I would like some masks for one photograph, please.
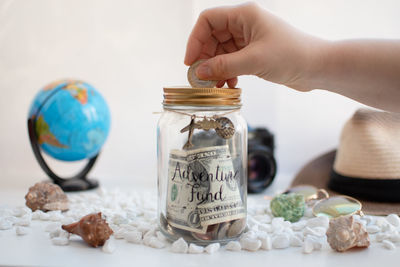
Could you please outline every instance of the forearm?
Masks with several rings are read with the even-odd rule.
[[[325,42],[324,41],[314,60],[313,67],[309,72],[307,78],[302,86],[311,89],[323,89],[343,95],[370,106],[390,111],[400,112],[400,40],[352,40],[351,41]]]

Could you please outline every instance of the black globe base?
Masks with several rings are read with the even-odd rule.
[[[72,178],[68,179],[64,179],[63,181],[56,182],[54,183],[58,185],[66,192],[81,191],[93,189],[98,187],[99,186],[99,182],[97,180],[85,178],[84,179],[80,178]]]
[[[99,187],[99,181],[92,179],[86,177],[94,165],[97,159],[99,154],[98,154],[91,158],[82,170],[74,176],[70,178],[62,178],[53,172],[49,167],[42,156],[41,151],[39,145],[37,141],[37,137],[34,125],[34,118],[30,118],[28,121],[28,130],[31,146],[34,153],[36,159],[43,170],[53,181],[53,182],[61,187],[65,192],[81,191],[93,189]]]

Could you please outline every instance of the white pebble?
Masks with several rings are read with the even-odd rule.
[[[166,242],[167,240],[167,239],[162,232],[158,231],[156,233],[157,238],[162,242]]]
[[[388,221],[383,217],[378,217],[376,220],[375,224],[380,227],[382,228],[383,227],[387,225],[388,223]]]
[[[303,242],[298,236],[294,235],[290,237],[290,245],[293,247],[301,247],[303,246]]]
[[[367,215],[366,215],[361,218],[361,219],[365,221],[366,221],[367,225],[371,225],[371,224],[375,223],[376,219],[377,218]]]
[[[240,239],[240,244],[243,250],[244,249],[250,251],[256,251],[261,247],[262,243],[259,239],[245,237]]]
[[[381,242],[390,238],[390,235],[386,233],[380,233],[375,236],[375,241],[377,242]]]
[[[114,239],[110,238],[104,243],[104,244],[102,248],[102,251],[106,253],[113,254],[116,249],[116,247]]]
[[[398,215],[396,214],[389,214],[386,218],[386,219],[389,223],[395,227],[399,227],[400,225],[400,219]]]
[[[40,213],[40,215],[39,220],[46,221],[50,220],[50,214],[44,212]]]
[[[390,234],[396,231],[396,229],[392,224],[388,223],[387,224],[382,226],[382,229],[381,227],[382,232],[388,232]]]
[[[127,231],[126,233],[125,231],[124,238],[125,240],[131,243],[140,244],[142,240],[142,233],[138,231]]]
[[[241,239],[246,238],[252,239],[256,239],[257,237],[257,235],[255,231],[250,231],[243,233],[241,237]]]
[[[316,250],[320,250],[322,248],[323,244],[326,241],[321,238],[316,237],[311,235],[307,235],[304,241],[305,242],[311,242],[313,245],[313,249]]]
[[[173,243],[171,249],[172,252],[177,253],[187,253],[188,249],[188,245],[186,241],[182,238],[180,238],[174,242]]]
[[[397,243],[400,242],[400,235],[398,232],[393,234],[390,236],[390,241],[395,242],[393,243]]]
[[[212,254],[219,250],[220,246],[220,243],[211,243],[213,244],[208,244],[210,245],[206,246],[204,250],[209,254]]]
[[[120,228],[116,230],[113,235],[115,239],[124,239],[124,238],[126,231],[125,229],[121,228]]]
[[[188,253],[193,254],[200,254],[204,252],[204,247],[196,245],[192,243],[190,245],[189,244]]]
[[[317,236],[320,237],[325,236],[326,232],[326,228],[322,227],[317,227],[311,228],[307,226],[303,231],[304,236],[309,235]]]
[[[242,249],[241,246],[240,242],[238,241],[229,241],[231,242],[227,242],[229,243],[225,246],[226,250],[235,251],[240,251]]]
[[[7,230],[12,228],[13,224],[13,222],[7,218],[1,218],[0,221],[0,230]]]
[[[328,228],[329,226],[329,218],[325,216],[320,216],[318,217],[312,218],[307,221],[307,226],[311,228],[317,227],[321,227]]]
[[[271,217],[267,214],[264,214],[260,215],[255,215],[254,218],[255,219],[260,223],[267,224],[267,223],[271,223]]]
[[[32,215],[29,213],[27,214],[26,214],[19,218],[15,223],[15,225],[22,226],[29,226],[31,223],[31,219]]]
[[[56,230],[61,228],[61,224],[59,223],[51,223],[47,225],[44,230],[46,231],[44,232],[52,232]]]
[[[252,227],[259,224],[259,222],[251,216],[248,216],[247,219],[247,225],[250,227]]]
[[[64,217],[61,212],[62,211],[56,210],[58,211],[54,211],[48,212],[50,222],[51,221],[61,221]]]
[[[264,235],[266,236],[261,236],[258,238],[261,242],[261,249],[266,250],[271,250],[272,248],[272,244],[271,237],[268,235]]]
[[[275,236],[272,241],[272,246],[277,249],[284,249],[290,246],[290,241],[288,237],[288,235],[284,234],[279,234]]]
[[[314,246],[313,242],[309,239],[306,239],[303,244],[302,248],[302,252],[305,254],[309,254],[313,251],[314,247]]]
[[[366,229],[369,234],[373,234],[379,232],[381,230],[380,227],[379,227],[375,225],[367,225]]]
[[[16,235],[20,236],[25,235],[29,233],[29,228],[25,227],[18,226],[14,229],[16,229]]]
[[[26,207],[20,206],[21,207],[17,207],[13,209],[12,208],[12,212],[13,216],[17,217],[21,217],[32,213],[31,209],[30,209]]]
[[[145,242],[147,246],[158,249],[164,248],[165,247],[165,243],[161,241],[156,237],[154,236],[150,236],[152,237],[147,237],[148,241]]]
[[[62,246],[68,245],[69,243],[69,239],[64,237],[56,237],[52,239],[51,240],[53,245]]]
[[[35,210],[37,211],[32,212],[32,220],[40,220],[40,217],[43,212],[44,211],[39,210]]]
[[[304,229],[307,223],[307,221],[306,220],[302,220],[292,224],[292,229],[295,231],[300,231]]]
[[[275,217],[274,219],[273,217],[271,224],[273,228],[280,228],[278,227],[283,226],[284,220],[284,218],[282,217]]]
[[[273,231],[272,226],[269,224],[259,224],[258,226],[258,230],[265,232],[270,233]]]
[[[312,210],[312,208],[306,208],[304,213],[304,217],[310,218],[314,217]]]
[[[396,249],[396,247],[391,241],[387,240],[383,240],[382,244],[383,244],[384,247],[390,250],[392,250]]]
[[[69,238],[70,235],[71,234],[66,231],[60,228],[57,229],[49,233],[50,238],[61,237],[65,238]]]

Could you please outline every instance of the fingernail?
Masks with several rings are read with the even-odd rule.
[[[197,68],[196,73],[196,75],[200,78],[207,78],[212,76],[212,72],[210,67],[206,64],[207,63],[201,65]]]

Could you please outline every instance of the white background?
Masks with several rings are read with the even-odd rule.
[[[161,110],[162,86],[186,84],[186,68],[183,63],[187,38],[198,15],[205,8],[225,4],[235,4],[243,1],[178,0],[158,1],[119,0],[109,1],[52,0],[16,1],[0,0],[0,187],[5,188],[16,184],[29,186],[45,176],[35,161],[29,144],[26,126],[27,114],[30,103],[39,89],[50,82],[62,78],[76,78],[85,80],[99,89],[109,103],[112,114],[112,127],[110,135],[92,175],[102,180],[123,179],[134,187],[135,183],[156,184],[156,125],[158,116],[151,113]],[[344,123],[360,105],[352,100],[320,90],[307,93],[302,93],[252,77],[240,77],[239,87],[243,88],[243,113],[251,126],[265,126],[275,133],[277,142],[277,155],[280,174],[294,175],[302,165],[314,157],[337,146],[341,128]],[[266,0],[257,2],[304,31],[332,40],[347,38],[400,38],[400,2],[395,0],[337,0],[333,1],[311,0],[296,1],[288,0]],[[79,166],[53,163],[54,169],[63,174],[72,172]]]

